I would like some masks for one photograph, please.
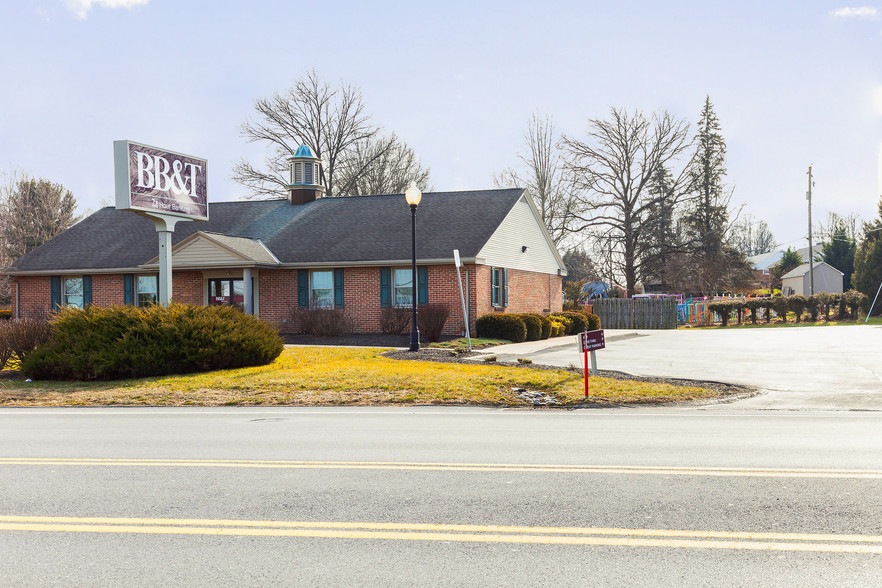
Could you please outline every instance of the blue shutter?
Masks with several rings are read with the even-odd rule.
[[[134,275],[130,274],[126,274],[123,276],[124,280],[124,304],[129,305],[134,304]]]
[[[92,303],[92,276],[83,276],[83,306],[84,308]]]
[[[508,307],[508,273],[507,269],[503,269],[503,289],[502,287],[503,295],[503,300],[502,305]]]
[[[334,269],[334,307],[339,309],[344,308],[344,272],[343,268]]]
[[[499,302],[497,292],[498,294],[497,285],[497,277],[496,268],[491,266],[490,271],[491,301],[491,306],[497,306]]]
[[[380,306],[386,308],[391,307],[391,268],[379,268],[380,280]]]
[[[309,275],[308,270],[298,270],[298,307],[303,308],[307,308],[309,304]]]
[[[51,298],[50,307],[52,311],[56,311],[60,309],[61,305],[61,278],[58,276],[52,276],[50,279]]]
[[[427,266],[417,267],[417,279],[418,285],[417,294],[418,298],[417,300],[418,304],[428,304],[428,270]]]

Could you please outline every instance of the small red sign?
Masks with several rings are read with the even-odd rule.
[[[585,331],[580,334],[581,346],[583,352],[592,351],[605,348],[604,330],[589,331]]]

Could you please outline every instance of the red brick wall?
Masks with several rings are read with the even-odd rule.
[[[490,305],[490,267],[482,265],[468,265],[462,269],[463,288],[468,290],[470,325],[473,333],[475,318],[489,312],[536,312],[561,311],[561,276],[532,272],[509,270],[509,307],[496,309]],[[356,333],[380,333],[380,316],[379,267],[344,268],[344,305],[346,313],[353,319]],[[259,314],[262,319],[277,326],[285,333],[296,327],[288,321],[297,303],[297,270],[262,270],[259,275]],[[459,335],[463,329],[461,305],[455,267],[451,265],[428,267],[429,303],[445,303],[451,311],[444,333],[449,335]],[[21,316],[43,316],[51,308],[50,280],[48,276],[16,278],[20,286]],[[173,273],[173,301],[201,306],[204,301],[204,279],[201,271],[182,271]],[[92,304],[107,306],[123,303],[123,274],[94,274],[92,280]]]

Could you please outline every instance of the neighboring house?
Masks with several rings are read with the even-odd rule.
[[[770,287],[772,283],[771,269],[781,260],[786,249],[779,249],[774,251],[765,253],[750,257],[748,259],[752,266],[754,279]],[[809,261],[809,247],[807,246],[796,250],[803,262],[807,264]],[[819,261],[823,259],[822,250],[823,244],[819,244],[814,245],[813,250],[815,261]]]
[[[233,304],[246,308],[244,280],[252,280],[252,313],[288,332],[293,309],[315,306],[345,310],[353,319],[356,333],[379,333],[382,309],[411,305],[414,290],[411,275],[411,213],[403,195],[321,198],[322,188],[295,181],[293,163],[288,199],[211,203],[209,222],[179,222],[173,237],[173,301],[198,305]],[[458,248],[464,267],[462,274],[471,326],[479,315],[491,312],[549,312],[561,310],[565,266],[526,190],[520,189],[425,193],[416,213],[417,302],[446,304],[452,312],[444,333],[459,334],[463,324],[453,251]],[[109,206],[100,210],[46,244],[30,252],[0,274],[11,275],[14,317],[41,316],[61,306],[148,304],[157,301],[158,241],[153,221]]]
[[[817,261],[814,265],[814,294],[825,292],[843,293],[843,273],[825,262]],[[806,263],[783,275],[781,293],[785,295],[799,295],[808,296],[812,291],[810,283],[810,264]]]

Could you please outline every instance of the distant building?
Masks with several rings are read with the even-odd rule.
[[[814,294],[825,292],[832,293],[843,293],[843,286],[844,274],[840,271],[825,262],[819,261],[814,263]],[[785,295],[798,295],[809,296],[812,291],[810,281],[810,265],[806,263],[783,275],[781,293]]]

